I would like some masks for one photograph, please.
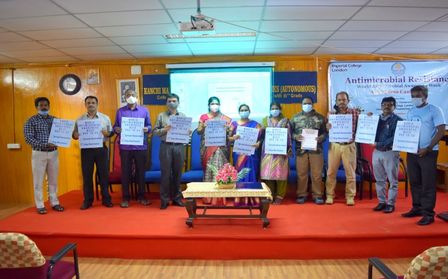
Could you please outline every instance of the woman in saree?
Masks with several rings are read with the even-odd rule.
[[[238,172],[245,168],[249,168],[250,172],[243,178],[238,181],[243,182],[254,182],[258,181],[259,175],[260,156],[258,149],[261,143],[260,141],[262,129],[261,125],[257,122],[249,119],[250,109],[248,105],[244,104],[239,106],[239,110],[240,120],[232,122],[231,126],[232,130],[230,141],[234,141],[240,138],[240,134],[237,134],[237,130],[239,126],[243,127],[252,128],[258,129],[258,139],[254,146],[256,148],[255,153],[251,155],[241,154],[233,152],[233,163]],[[239,198],[235,198],[235,205],[255,205],[259,203],[259,199],[250,199],[246,198],[241,202]]]
[[[276,102],[272,102],[270,106],[270,116],[263,119],[262,124],[264,128],[270,127],[279,128],[287,128],[288,133],[287,150],[287,155],[283,155],[265,154],[265,142],[263,143],[261,159],[260,174],[262,180],[267,184],[271,191],[274,200],[273,201],[274,204],[281,204],[281,203],[285,196],[287,187],[287,182],[289,167],[288,154],[291,154],[291,145],[290,122],[281,112],[281,105]]]
[[[228,137],[231,130],[230,128],[231,118],[225,115],[220,112],[220,101],[218,97],[210,97],[208,101],[208,113],[201,115],[199,121],[197,131],[201,136],[201,142],[200,153],[204,173],[203,182],[215,182],[215,175],[208,166],[209,164],[214,166],[218,169],[222,168],[223,165],[229,162],[229,150]],[[212,121],[215,120],[224,120],[226,124],[226,146],[205,146],[205,131],[208,121]],[[214,205],[225,204],[225,199],[216,199],[204,198],[203,203],[210,203]]]

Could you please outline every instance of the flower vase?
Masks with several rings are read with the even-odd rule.
[[[236,183],[234,182],[230,182],[232,183],[218,183],[216,184],[218,189],[234,189],[236,185]]]

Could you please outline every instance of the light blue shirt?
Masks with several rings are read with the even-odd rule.
[[[428,104],[420,108],[414,107],[410,109],[407,116],[407,120],[412,121],[420,121],[421,125],[419,139],[419,148],[425,148],[429,146],[433,137],[437,132],[437,126],[445,124],[445,120],[444,115],[441,109],[437,106],[430,104]],[[439,147],[437,143],[432,150],[438,150]]]

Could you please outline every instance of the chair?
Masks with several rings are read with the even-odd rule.
[[[97,170],[95,167],[95,192],[96,200],[100,200],[99,191],[100,185],[99,180],[99,176],[97,172]],[[113,149],[116,145],[114,140],[113,142],[110,137],[109,139],[108,150],[108,162],[111,162],[111,154],[115,154],[117,152]],[[120,184],[121,182],[121,163],[120,158],[118,158],[120,171],[119,169],[119,182],[115,183],[110,182],[111,181],[110,177],[111,173],[109,173],[109,184],[108,187],[110,192],[113,193],[113,191],[112,184]],[[119,148],[118,150],[118,156],[119,154]],[[114,180],[118,180],[115,177]]]
[[[160,145],[161,141],[160,137],[154,134],[153,133],[150,139],[150,165],[149,169],[145,172],[145,182],[147,186],[147,189],[149,189],[149,184],[154,183],[160,183],[161,176],[161,172],[159,154]]]
[[[428,249],[413,259],[409,267],[404,276],[398,276],[393,272],[378,258],[369,258],[368,274],[368,278],[372,279],[373,266],[387,279],[398,278],[417,278],[421,279],[432,278],[448,278],[448,246],[440,246],[438,247],[433,247]]]
[[[36,244],[24,234],[7,232],[8,233],[0,233],[0,278],[11,278],[20,279],[31,278],[35,279],[54,278],[60,279],[71,278],[74,276],[78,279],[80,278],[79,274],[77,248],[75,243],[70,243],[57,252],[48,262],[43,256]],[[64,261],[60,260],[71,250],[73,254],[73,262]]]
[[[364,178],[369,181],[369,185],[370,199],[374,198],[373,197],[372,192],[372,186],[373,182],[376,182],[373,170],[373,166],[372,159],[374,148],[372,145],[366,144],[360,144],[360,157],[359,159],[362,165]],[[402,158],[400,157],[398,180],[400,182],[405,182],[405,197],[408,197],[408,178],[407,171],[406,167]]]
[[[187,159],[187,164],[190,168],[182,174],[181,181],[183,183],[195,182],[199,182],[203,181],[203,177],[204,173],[202,167],[200,153],[200,147],[201,137],[196,130],[194,130],[191,137],[191,143],[188,154]]]

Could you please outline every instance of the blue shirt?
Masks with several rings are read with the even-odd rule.
[[[385,151],[392,150],[393,141],[396,128],[398,121],[402,120],[400,117],[393,113],[385,117],[380,114],[380,117],[377,129],[375,141],[376,143],[376,149],[381,151]]]
[[[419,148],[425,148],[429,146],[433,137],[437,132],[437,126],[445,124],[444,116],[442,110],[437,106],[430,104],[428,104],[420,108],[414,107],[410,109],[407,116],[407,120],[412,121],[420,121],[421,123],[420,133],[419,140]],[[436,144],[432,150],[439,150],[438,144]]]
[[[148,128],[148,133],[144,133],[144,138],[143,145],[124,145],[120,144],[120,150],[147,150],[148,142],[147,135],[151,130],[150,115],[149,111],[146,107],[138,105],[132,110],[126,105],[126,106],[120,108],[117,112],[115,121],[114,128],[119,127],[121,128],[121,121],[122,117],[139,118],[143,118],[145,119],[144,123],[144,127]]]

